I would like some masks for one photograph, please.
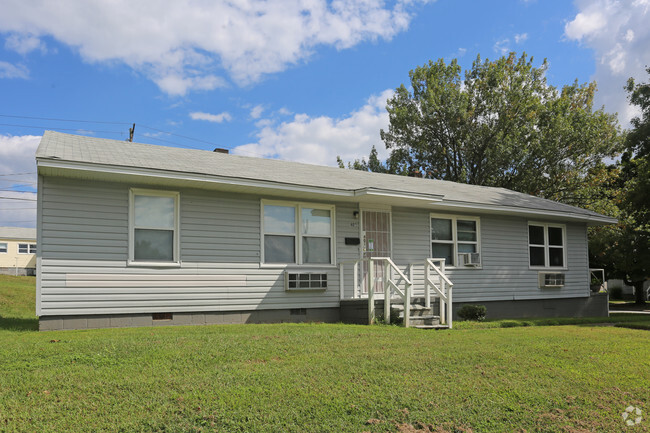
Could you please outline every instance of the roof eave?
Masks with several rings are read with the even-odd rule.
[[[617,223],[616,219],[600,215],[593,215],[511,206],[445,201],[443,195],[414,193],[368,187],[353,190],[294,184],[243,178],[238,178],[206,174],[164,170],[151,168],[133,167],[72,161],[49,157],[37,156],[36,160],[39,173],[46,168],[55,169],[85,174],[90,176],[94,174],[99,178],[103,175],[109,175],[117,179],[121,177],[127,178],[150,179],[159,178],[170,179],[180,182],[196,182],[215,185],[225,185],[278,192],[297,192],[305,194],[314,194],[333,199],[360,202],[367,199],[373,199],[390,201],[399,200],[401,204],[407,201],[415,207],[420,207],[424,206],[431,209],[470,210],[477,210],[489,213],[497,213],[516,214],[524,216],[545,216],[585,222],[589,225],[603,225]]]

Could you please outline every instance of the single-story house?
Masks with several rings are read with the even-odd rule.
[[[36,235],[36,229],[32,228],[12,227],[0,227],[0,274],[27,276],[34,276],[36,269],[36,252],[37,248]]]
[[[42,330],[171,324],[318,321],[369,323],[380,312],[385,293],[404,302],[403,311],[420,302],[423,308],[440,308],[442,323],[450,322],[457,309],[466,303],[486,304],[489,317],[510,317],[607,315],[607,296],[590,293],[586,227],[616,222],[611,218],[593,212],[505,189],[350,170],[322,166],[71,135],[47,131],[36,153],[38,172],[38,265],[36,308]]]

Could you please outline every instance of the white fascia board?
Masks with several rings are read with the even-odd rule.
[[[550,216],[565,219],[579,220],[593,225],[617,223],[616,219],[604,216],[583,215],[574,213],[497,205],[492,205],[445,201],[443,195],[403,192],[374,188],[364,188],[353,190],[349,190],[291,184],[268,181],[203,174],[146,168],[116,166],[112,165],[59,160],[48,158],[36,157],[37,167],[100,173],[112,175],[138,176],[152,178],[164,178],[182,181],[196,181],[200,182],[276,190],[318,194],[351,198],[369,196],[378,196],[390,198],[401,198],[428,202],[430,206],[440,205],[445,208],[478,210],[490,212],[523,215],[535,215]]]
[[[442,205],[446,208],[468,209],[485,211],[497,213],[502,213],[524,215],[538,215],[583,221],[593,225],[610,224],[618,223],[617,219],[605,216],[593,215],[586,215],[574,213],[558,211],[553,211],[540,209],[508,206],[478,204],[455,202],[443,202]]]
[[[295,191],[346,197],[354,197],[354,191],[321,187],[307,186],[279,183],[271,181],[226,177],[222,176],[154,169],[144,168],[136,168],[98,164],[42,159],[37,158],[37,167],[62,169],[111,174],[111,175],[120,174],[124,175],[171,179],[182,181],[195,181],[209,183],[272,189],[277,190]]]
[[[364,188],[360,189],[354,190],[354,197],[369,196],[394,197],[395,198],[404,198],[416,200],[421,200],[429,202],[442,202],[444,195],[438,194],[423,194],[408,192],[401,192],[392,190],[373,188]]]

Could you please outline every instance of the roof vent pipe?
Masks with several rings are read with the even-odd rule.
[[[218,153],[229,154],[229,150],[225,148],[216,148],[212,151]]]

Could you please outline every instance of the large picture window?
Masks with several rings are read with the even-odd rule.
[[[178,262],[178,208],[179,194],[174,192],[132,189],[130,200],[130,262],[172,263]]]
[[[529,263],[531,267],[549,268],[564,268],[566,264],[565,231],[565,227],[561,225],[557,225],[537,223],[529,223],[528,228],[529,258]]]
[[[436,258],[445,258],[448,266],[458,266],[462,263],[461,259],[465,253],[480,253],[480,222],[479,218],[472,217],[437,215],[431,215],[431,257]]]
[[[310,204],[262,201],[262,236],[263,262],[269,264],[332,264],[334,261],[332,244],[334,231],[333,222],[334,207]]]

